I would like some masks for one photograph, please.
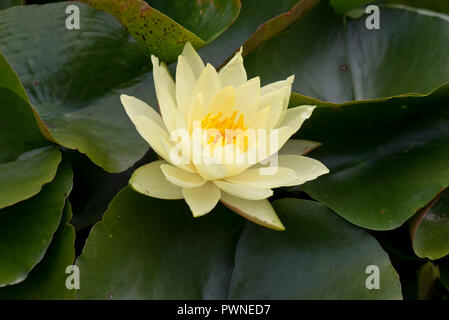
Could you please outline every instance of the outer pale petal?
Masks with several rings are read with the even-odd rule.
[[[127,114],[131,120],[138,116],[144,116],[152,120],[156,123],[162,128],[166,127],[165,126],[161,117],[159,113],[158,113],[150,106],[141,100],[135,97],[122,94],[120,98],[123,105]]]
[[[235,184],[223,181],[217,180],[213,182],[223,191],[233,196],[245,199],[252,200],[258,200],[265,199],[269,197],[273,194],[273,190],[269,189],[250,187],[239,184]]]
[[[198,79],[203,71],[205,67],[203,61],[190,43],[191,42],[187,42],[184,47],[182,54],[186,59],[195,76],[195,79]]]
[[[304,106],[300,106],[293,108],[288,109],[284,113],[283,119],[279,125],[279,127],[290,127],[293,133],[297,132],[305,120],[307,120],[311,115],[316,106],[302,105]]]
[[[260,106],[263,107],[269,105],[272,107],[271,110],[269,120],[266,127],[270,129],[274,127],[278,123],[281,118],[282,114],[287,110],[288,104],[285,103],[286,98],[285,97],[289,95],[289,90],[285,88],[280,88],[280,89],[272,91],[262,96],[261,99]]]
[[[176,75],[176,93],[177,105],[179,109],[187,119],[187,117],[192,104],[192,99],[194,87],[196,82],[196,78],[192,70],[184,56],[181,55],[178,57],[178,61]]]
[[[183,199],[182,188],[178,187],[167,181],[160,168],[161,165],[168,163],[162,160],[159,160],[145,165],[138,168],[133,174],[130,180],[130,184],[132,188],[141,193],[150,196],[163,199]]]
[[[231,86],[235,87],[235,88],[240,86],[247,82],[247,74],[243,64],[242,51],[242,47],[235,55],[219,72],[219,77],[222,87]]]
[[[208,110],[214,98],[218,93],[221,89],[221,87],[217,72],[213,66],[208,63],[206,67],[201,74],[195,86],[193,95],[195,98],[198,94],[202,94],[204,106],[204,110]]]
[[[322,145],[320,142],[311,141],[307,140],[295,139],[289,139],[285,144],[279,151],[279,154],[285,154],[304,155]]]
[[[204,156],[203,159],[204,160],[200,162],[202,163],[194,163],[194,165],[198,172],[200,176],[204,178],[206,180],[212,180],[221,179],[225,177],[227,175],[228,171],[227,167],[223,164],[219,163],[210,163],[214,160],[212,158],[208,158],[206,161]]]
[[[259,168],[255,169],[250,169],[246,170],[239,174],[235,176],[225,179],[228,182],[254,188],[265,188],[270,189],[288,185],[297,179],[297,175],[295,170],[288,168],[282,168],[278,167],[275,173],[271,175],[265,175],[261,174],[261,170]]]
[[[232,196],[223,192],[222,191],[221,199],[222,203],[229,208],[240,215],[253,222],[260,225],[279,231],[285,230],[285,227],[279,219],[276,213],[271,205],[268,200],[247,200]]]
[[[196,173],[188,172],[184,170],[175,167],[168,164],[161,165],[161,170],[164,175],[168,181],[177,186],[184,188],[188,188],[199,187],[207,182]]]
[[[285,167],[290,168],[296,171],[297,179],[286,186],[290,186],[302,184],[308,181],[313,180],[320,176],[329,172],[329,169],[323,164],[319,161],[308,157],[295,155],[280,155],[278,158],[278,163],[279,167]]]
[[[158,58],[152,55],[151,58],[153,66],[153,76],[156,92],[157,95],[160,88],[165,88],[167,92],[171,97],[176,102],[176,94],[175,85],[174,81],[169,72],[167,68],[163,63],[160,66]]]
[[[182,192],[186,201],[190,208],[194,217],[198,217],[208,213],[215,207],[221,196],[220,190],[211,182],[207,182],[207,183],[195,188],[184,188]]]
[[[284,80],[283,80],[271,83],[262,87],[261,90],[261,94],[263,95],[269,93],[269,92],[277,90],[281,88],[286,88],[289,90],[287,99],[289,99],[289,98],[291,91],[291,87],[294,80],[294,75],[293,75]]]
[[[169,136],[166,130],[161,128],[157,123],[150,118],[145,116],[139,115],[141,116],[134,117],[132,120],[138,132],[149,144],[154,151],[160,155],[163,159],[168,159],[168,155],[164,146],[161,139],[169,140]]]

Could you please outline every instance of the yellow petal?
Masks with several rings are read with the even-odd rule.
[[[165,128],[165,125],[159,113],[158,113],[151,107],[147,104],[141,100],[132,96],[127,96],[129,95],[122,94],[120,97],[122,103],[128,116],[132,120],[138,116],[144,116],[151,119],[158,125],[162,128]]]
[[[182,54],[186,59],[186,60],[189,65],[195,76],[195,79],[198,79],[203,71],[205,67],[203,62],[201,58],[190,43],[191,42],[187,42],[184,47]]]
[[[243,64],[242,51],[242,47],[235,55],[219,72],[219,77],[222,87],[231,86],[236,88],[242,85],[247,82],[247,76],[246,71]]]
[[[169,140],[169,136],[166,130],[161,128],[157,123],[150,118],[145,116],[140,115],[135,117],[131,119],[133,122],[139,134],[148,142],[151,147],[157,154],[163,158],[168,160],[168,155],[163,144],[161,139]]]
[[[256,110],[258,110],[260,105],[260,77],[256,77],[251,79],[247,82],[239,87],[235,89],[235,99],[236,108],[246,115],[244,116],[248,119],[255,114]]]
[[[278,160],[278,166],[292,169],[296,171],[297,179],[286,185],[286,186],[290,186],[302,184],[308,181],[313,180],[320,176],[329,172],[329,169],[323,164],[319,161],[308,157],[295,155],[279,155]]]
[[[290,127],[282,127],[280,128],[274,129],[271,131],[267,131],[268,133],[265,137],[266,144],[264,150],[256,148],[256,152],[260,152],[257,158],[258,162],[262,161],[268,158],[272,155],[276,153],[286,143],[293,133]],[[238,174],[256,164],[246,161],[242,164],[231,164],[227,165],[228,169],[228,173],[227,178]],[[255,149],[251,149],[243,154],[243,159],[248,159],[249,155]]]
[[[197,94],[194,98],[194,102],[192,107],[189,111],[187,120],[188,124],[188,130],[190,134],[194,128],[193,126],[195,121],[201,121],[205,113],[204,107],[204,103],[202,94]]]
[[[311,141],[307,140],[295,139],[289,139],[285,144],[279,151],[279,154],[285,154],[304,155],[322,145],[320,142]]]
[[[222,203],[229,208],[240,215],[253,222],[260,225],[279,231],[285,230],[285,227],[279,219],[276,213],[271,205],[268,200],[247,200],[232,196],[223,192],[222,191],[221,199]]]
[[[207,113],[211,113],[212,115],[217,114],[220,112],[222,113],[222,118],[229,117],[235,110],[236,105],[235,98],[235,89],[230,86],[225,87],[215,96]]]
[[[246,123],[249,128],[256,129],[267,129],[269,121],[270,123],[271,121],[272,113],[272,109],[271,105],[267,105],[266,107],[256,112],[256,114],[251,118],[246,121]]]
[[[293,108],[288,109],[284,113],[284,117],[278,127],[290,127],[293,133],[297,132],[305,120],[307,120],[311,115],[316,106],[302,105],[304,106],[300,106]]]
[[[264,95],[262,95],[260,105],[263,106],[271,105],[271,111],[269,119],[266,128],[273,128],[278,123],[280,119],[282,114],[287,110],[288,104],[285,104],[285,98],[289,91],[285,88],[280,88],[280,89],[272,91]]]
[[[294,80],[294,75],[293,75],[284,80],[274,82],[262,87],[261,90],[261,94],[263,95],[269,93],[269,92],[277,90],[281,88],[285,88],[289,90],[288,95],[288,100],[291,92],[291,90],[292,84]]]
[[[167,68],[163,63],[159,64],[159,59],[152,55],[151,58],[153,66],[153,76],[156,92],[157,95],[160,88],[165,88],[167,92],[171,97],[176,102],[176,94],[175,85],[174,81],[169,72]]]
[[[237,175],[229,178],[226,178],[225,181],[235,184],[256,188],[265,188],[270,189],[288,185],[297,179],[297,175],[295,170],[288,168],[280,168],[278,167],[274,174],[270,175],[265,175],[261,174],[260,168],[254,169],[248,169]]]
[[[203,157],[201,163],[194,163],[194,165],[198,172],[200,176],[207,180],[213,180],[220,179],[224,178],[227,174],[228,172],[227,168],[224,164],[218,163],[210,163],[212,162],[212,158],[205,159],[208,157],[204,156]]]
[[[168,164],[161,165],[161,169],[164,175],[168,181],[180,187],[185,188],[191,188],[200,186],[206,183],[206,180],[200,177],[197,173],[193,173],[180,169]]]
[[[157,97],[158,99],[161,115],[166,127],[169,132],[177,128],[177,115],[180,115],[176,106],[175,102],[167,91],[165,87],[161,87],[158,91]]]
[[[176,73],[176,93],[177,105],[179,109],[187,119],[187,117],[192,104],[192,97],[196,79],[194,74],[185,57],[181,55],[178,57],[178,61]]]
[[[130,180],[130,184],[134,190],[146,195],[158,198],[165,199],[183,199],[182,188],[178,187],[167,181],[160,168],[161,165],[168,163],[162,160],[159,160],[145,165],[138,168],[133,174]]]
[[[182,192],[186,201],[190,208],[194,217],[198,217],[208,213],[215,207],[220,198],[221,194],[220,190],[211,182],[207,182],[207,183],[195,188],[184,188]]]
[[[223,191],[233,196],[245,199],[252,200],[258,200],[265,199],[269,197],[273,194],[273,190],[269,189],[250,187],[238,184],[235,184],[223,181],[217,180],[213,182]]]
[[[214,98],[218,93],[222,89],[219,80],[218,75],[215,69],[212,65],[208,64],[207,65],[204,70],[201,74],[198,80],[195,85],[193,95],[195,98],[198,94],[202,94],[204,107],[205,110],[208,110]]]

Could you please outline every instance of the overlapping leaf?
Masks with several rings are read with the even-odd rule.
[[[120,192],[111,204],[102,221],[93,228],[82,255],[76,263],[84,273],[83,284],[76,297],[80,299],[170,299],[247,298],[251,299],[264,298],[372,298],[395,299],[401,298],[398,278],[385,253],[371,236],[364,231],[347,223],[322,205],[308,201],[288,199],[274,203],[286,225],[287,230],[281,233],[259,227],[248,222],[242,236],[238,239],[244,220],[221,205],[203,218],[196,219],[192,218],[187,206],[181,201],[158,200],[135,193],[128,188]],[[367,266],[373,264],[379,266],[381,278],[381,290],[368,290],[365,285]]]
[[[0,210],[0,287],[18,283],[24,280],[28,274],[44,256],[45,253],[60,222],[65,202],[72,185],[72,173],[69,164],[63,161],[54,180],[43,187],[39,194],[30,199],[21,202],[13,206]]]
[[[0,299],[5,300],[26,300],[59,299],[73,299],[75,294],[75,290],[69,290],[65,285],[68,274],[65,273],[66,267],[74,263],[75,255],[74,245],[75,239],[75,235],[74,228],[68,223],[71,217],[70,205],[67,201],[64,211],[62,219],[58,229],[54,235],[51,243],[46,252],[44,257],[35,268],[31,271],[26,280],[16,285],[0,288]]]
[[[60,153],[56,148],[52,148],[49,142],[44,139],[39,130],[38,119],[34,116],[32,108],[27,102],[25,93],[16,75],[2,55],[0,54],[0,158],[0,209],[31,197],[39,192],[43,185],[54,178],[61,157]]]
[[[414,250],[419,257],[425,257],[433,260],[441,258],[449,254],[449,244],[447,240],[449,237],[449,193],[447,189],[438,195],[435,199],[419,212],[411,224],[411,232]]]
[[[344,221],[323,205],[311,201],[291,199],[285,199],[274,202],[274,206],[286,225],[286,232],[276,233],[252,224],[248,224],[241,237],[237,247],[234,270],[230,290],[230,298],[235,299],[402,299],[398,276],[392,266],[387,255],[373,238],[365,231],[355,227]],[[380,273],[379,290],[369,290],[366,285],[367,279],[371,271],[367,272],[368,266],[376,266]]]
[[[432,199],[443,188],[449,184],[447,171],[449,151],[447,147],[449,139],[447,128],[448,110],[445,98],[448,94],[448,86],[444,85],[431,95],[426,95],[449,80],[448,58],[449,54],[447,45],[438,50],[426,51],[421,48],[436,46],[432,42],[446,43],[449,39],[448,20],[414,10],[391,8],[382,8],[382,30],[366,30],[363,19],[348,22],[345,28],[343,22],[345,18],[334,13],[323,3],[300,20],[288,33],[265,43],[263,47],[246,58],[246,65],[252,75],[259,73],[264,81],[271,81],[296,73],[294,88],[302,94],[310,95],[313,99],[294,93],[290,105],[313,104],[329,108],[319,108],[299,132],[299,137],[322,142],[323,146],[310,155],[324,161],[332,173],[306,185],[302,188],[316,199],[325,203],[345,218],[358,225],[369,228],[383,230],[396,228]],[[293,38],[302,38],[301,44],[296,45]],[[355,99],[372,99],[368,101],[350,102]],[[307,51],[298,47],[307,43]],[[427,34],[436,34],[430,40]],[[407,96],[401,95],[409,92],[416,92]],[[397,59],[397,55],[402,53],[401,59]]]
[[[6,57],[19,76],[33,105],[41,116],[54,139],[61,145],[86,153],[93,161],[109,171],[123,171],[140,159],[147,149],[146,145],[139,137],[122,108],[117,91],[122,87],[131,85],[136,77],[140,76],[149,69],[149,60],[125,29],[114,17],[83,4],[79,4],[82,28],[71,30],[65,28],[65,21],[68,16],[65,12],[66,2],[41,6],[30,6],[16,7],[0,12],[0,50]],[[9,37],[12,32],[15,36]]]

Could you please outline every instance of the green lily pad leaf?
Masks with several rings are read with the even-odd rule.
[[[4,163],[0,164],[0,209],[29,198],[33,196],[39,192],[44,184],[50,182],[55,177],[58,166],[61,160],[61,155],[58,149],[54,147],[46,147],[42,149],[33,150],[29,155],[25,153],[24,159],[20,158],[16,161]]]
[[[371,2],[375,2],[372,0],[330,0],[330,3],[332,7],[333,7],[335,11],[341,14],[344,14],[351,10],[363,5],[367,4]]]
[[[413,242],[413,248],[418,257],[434,260],[441,258],[449,254],[449,244],[447,240],[449,237],[449,191],[446,189],[440,193],[437,197],[419,212],[411,222],[411,234]]]
[[[84,155],[72,150],[69,150],[62,155],[70,159],[74,173],[73,188],[70,194],[70,200],[72,204],[73,218],[71,221],[77,231],[94,224],[100,221],[108,206],[111,201],[120,190],[127,186],[130,178],[135,169],[146,163],[158,160],[156,155],[151,149],[146,156],[129,169],[120,173],[109,173],[94,164]]]
[[[231,25],[238,16],[241,6],[240,0],[224,0],[202,1],[180,0],[175,1],[155,0],[146,0],[149,5],[167,15],[197,35],[206,42],[210,42],[216,38]]]
[[[391,264],[387,254],[367,232],[348,223],[336,215],[324,205],[311,201],[295,199],[284,199],[273,202],[276,211],[286,224],[286,232],[277,233],[253,224],[247,224],[239,241],[235,259],[235,268],[233,272],[229,297],[233,299],[402,299],[401,290],[398,276]],[[372,284],[370,277],[373,273],[370,268],[376,269],[379,273],[379,289],[367,289],[366,283]]]
[[[300,18],[304,15],[320,1],[318,0],[301,0],[289,10],[269,20],[261,25],[254,33],[243,45],[243,50],[245,55],[249,54],[259,48],[263,43],[285,31],[290,27]]]
[[[113,16],[80,3],[76,5],[80,8],[81,29],[68,30],[64,26],[68,16],[65,12],[67,3],[56,3],[43,6],[26,6],[14,7],[0,12],[0,49],[19,76],[32,104],[41,116],[55,141],[67,148],[76,149],[88,155],[91,160],[109,172],[119,172],[128,168],[143,156],[148,148],[147,144],[140,137],[122,107],[119,97],[124,88],[133,86],[150,68],[150,61],[124,27]],[[12,32],[16,35],[12,38],[8,35]],[[21,50],[17,52],[16,47],[20,46]],[[35,21],[35,25],[28,22]]]
[[[57,174],[54,180],[50,183],[44,186],[40,192],[32,198],[21,202],[15,205],[0,210],[0,262],[0,287],[7,285],[16,284],[24,280],[32,269],[41,261],[45,253],[60,222],[65,202],[72,185],[72,174],[70,166],[64,161],[60,166]]]
[[[31,197],[39,192],[43,184],[51,181],[54,177],[61,158],[60,152],[55,148],[51,148],[50,144],[41,134],[38,123],[33,111],[27,102],[25,92],[16,75],[4,57],[0,53],[0,151],[0,209]]]
[[[76,262],[83,276],[81,287],[77,292],[77,298],[82,299],[221,299],[226,297],[233,261],[234,249],[243,219],[221,206],[202,218],[194,219],[184,201],[170,201],[157,199],[138,194],[128,187],[119,193],[111,203],[102,221],[94,226],[87,241],[82,254]]]
[[[348,19],[335,13],[323,1],[316,6],[285,34],[265,42],[260,49],[246,57],[245,64],[249,76],[259,75],[265,84],[296,74],[293,90],[307,96],[324,101],[336,103],[396,96],[408,93],[416,93],[427,94],[449,81],[449,72],[447,60],[449,53],[449,47],[445,45],[449,40],[449,20],[440,15],[433,14],[420,10],[401,8],[381,7],[381,26],[379,30],[367,30],[364,17],[357,20]],[[422,50],[436,45],[439,50]]]
[[[375,100],[348,104],[330,108],[317,108],[312,116],[299,131],[297,138],[308,139],[322,142],[322,146],[311,152],[310,156],[321,161],[330,169],[330,173],[303,185],[301,189],[317,200],[324,203],[344,218],[355,224],[366,228],[378,230],[390,230],[399,227],[435,197],[441,190],[449,185],[449,106],[446,101],[449,86],[445,86],[428,96],[408,96],[385,99],[380,102]]]
[[[259,27],[269,20],[277,16],[286,13],[300,1],[296,0],[279,0],[275,1],[267,0],[260,0],[256,1],[242,1],[240,13],[234,23],[216,39],[199,50],[199,53],[204,60],[218,67],[237,50],[254,34]],[[264,35],[263,31],[260,35]],[[277,27],[278,24],[273,25]],[[311,0],[305,0],[309,2]]]
[[[387,4],[397,4],[409,6],[417,8],[421,8],[430,10],[443,13],[445,14],[449,14],[449,1],[445,0],[390,0],[385,0],[383,1]]]
[[[167,63],[176,60],[177,56],[181,53],[185,43],[189,42],[196,48],[202,47],[205,43],[202,39],[167,16],[159,11],[151,7],[144,0],[119,0],[115,1],[105,0],[78,0],[90,5],[91,7],[105,11],[116,17],[126,28],[148,55],[154,54]]]
[[[65,273],[67,266],[73,264],[75,257],[75,251],[74,247],[75,237],[75,232],[73,227],[68,223],[71,217],[70,203],[66,202],[62,219],[58,229],[54,235],[51,243],[46,252],[44,257],[30,273],[26,280],[18,284],[0,288],[0,300],[59,300],[74,299],[75,294],[75,290],[68,290],[65,285],[66,279],[69,275]]]

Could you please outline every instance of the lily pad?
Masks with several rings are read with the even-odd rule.
[[[77,299],[222,299],[226,297],[233,261],[233,253],[243,219],[222,206],[202,218],[194,219],[185,201],[170,201],[157,199],[138,194],[128,187],[119,193],[111,203],[102,221],[95,225],[90,234],[82,254],[76,261],[83,275],[81,288],[77,293]]]
[[[74,299],[75,291],[67,289],[65,285],[66,279],[69,275],[65,273],[67,266],[73,264],[75,257],[75,251],[74,247],[75,237],[75,232],[73,227],[68,223],[71,217],[70,203],[66,202],[62,219],[58,229],[54,235],[52,241],[43,258],[33,270],[31,271],[26,280],[16,285],[0,288],[0,300],[43,300],[41,299],[49,300]]]
[[[312,201],[293,199],[284,199],[273,202],[274,207],[287,227],[285,232],[277,233],[253,224],[247,224],[238,243],[235,259],[235,266],[232,277],[229,298],[234,299],[402,299],[399,278],[388,257],[374,238],[365,231],[346,222],[323,205]],[[377,271],[380,279],[378,289],[369,289],[365,283],[371,284],[369,277]]]
[[[241,236],[241,231],[245,220],[221,205],[207,215],[197,219],[192,218],[187,206],[183,201],[161,200],[140,195],[127,188],[116,195],[102,221],[93,227],[82,255],[77,259],[77,264],[84,275],[82,287],[77,293],[78,299],[205,299],[244,298],[248,299],[271,298],[322,298],[335,297],[339,299],[358,298],[401,299],[398,277],[390,263],[387,255],[367,232],[344,221],[324,206],[315,202],[291,199],[274,202],[279,214],[288,221],[285,232],[275,232],[248,222]],[[369,265],[377,265],[380,271],[380,290],[368,290],[365,285],[367,276],[366,269]]]
[[[298,23],[286,33],[264,43],[260,49],[244,58],[249,77],[259,75],[264,83],[269,83],[296,74],[293,91],[326,102],[341,103],[356,100],[364,100],[413,93],[427,94],[449,81],[449,47],[445,45],[449,40],[449,20],[440,15],[430,13],[426,11],[405,8],[382,7],[380,19],[381,28],[377,30],[366,29],[364,18],[353,20],[337,14],[323,0],[307,14],[299,19]],[[423,48],[438,48],[438,50],[423,50]]]
[[[109,13],[115,17],[120,21],[139,44],[143,51],[149,55],[153,54],[157,56],[162,60],[166,62],[173,62],[181,52],[186,42],[190,42],[196,49],[202,46],[206,43],[195,34],[183,27],[163,13],[151,7],[144,0],[117,0],[113,1],[107,0],[79,0],[88,4],[92,7]]]
[[[379,101],[353,103],[339,107],[317,108],[312,116],[301,129],[297,137],[322,142],[323,146],[311,152],[310,156],[323,162],[330,169],[330,173],[300,187],[313,198],[323,202],[344,218],[359,226],[377,230],[390,230],[399,227],[435,197],[441,190],[449,185],[449,106],[446,99],[448,87],[444,87],[429,96],[417,97],[400,97]]]
[[[449,254],[449,244],[447,240],[449,237],[449,191],[446,189],[440,193],[437,197],[418,213],[411,223],[411,232],[414,250],[417,255],[422,258],[428,258],[432,260],[439,259]]]
[[[65,12],[68,3],[56,3],[39,6],[20,6],[0,11],[0,49],[18,75],[32,104],[43,120],[53,139],[63,146],[86,154],[96,164],[111,172],[119,172],[128,168],[144,155],[148,147],[138,134],[127,116],[120,102],[119,95],[125,88],[133,86],[150,68],[150,61],[124,27],[111,15],[79,3],[81,29],[68,30],[64,26],[68,16]],[[16,36],[10,37],[11,31]]]
[[[29,273],[42,259],[49,246],[54,234],[60,223],[65,202],[72,185],[72,174],[70,166],[65,161],[61,165],[55,178],[52,182],[44,186],[40,192],[32,198],[21,202],[13,206],[0,210],[0,262],[0,287],[7,285],[16,284],[22,281],[27,277]]]
[[[210,42],[216,38],[234,22],[238,15],[241,7],[240,0],[218,0],[206,1],[202,0],[198,1],[184,0],[171,1],[159,0],[145,0],[151,6],[167,15],[180,24],[197,35],[206,42]]]

